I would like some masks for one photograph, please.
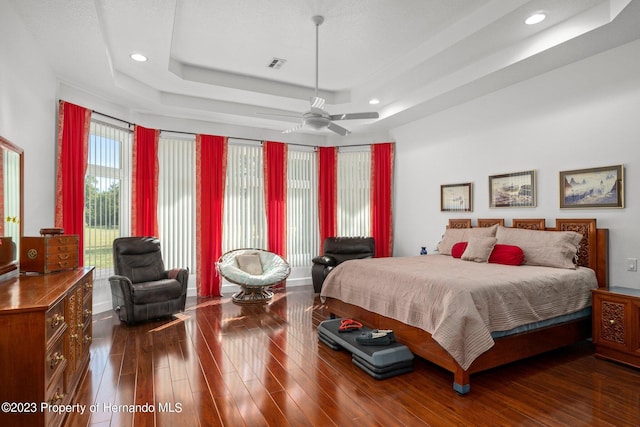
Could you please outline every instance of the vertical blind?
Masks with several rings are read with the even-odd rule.
[[[195,191],[195,137],[187,138],[173,138],[161,136],[158,146],[159,173],[158,210],[159,236],[161,240],[164,261],[167,268],[182,267],[195,271],[195,232],[196,214]]]
[[[338,187],[337,196],[337,227],[338,235],[346,237],[353,236],[370,236],[370,178],[371,172],[370,150],[361,148],[357,151],[339,151],[338,155],[337,176]]]
[[[264,200],[263,155],[262,145],[241,143],[230,138],[228,148],[226,190],[225,188],[223,239],[222,248],[223,252],[241,248],[266,248],[266,218]]]
[[[292,267],[307,266],[311,264],[311,260],[317,253],[319,235],[318,230],[318,176],[316,156],[316,151],[305,151],[289,149],[288,154],[287,174],[288,178],[287,187],[287,222],[288,226],[287,239],[288,261]]]

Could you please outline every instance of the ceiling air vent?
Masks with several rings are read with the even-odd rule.
[[[274,59],[268,64],[268,68],[279,69],[283,66],[286,61],[285,59],[276,58],[272,58]]]

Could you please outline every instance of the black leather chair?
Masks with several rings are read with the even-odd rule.
[[[346,260],[370,258],[374,256],[375,252],[375,241],[373,237],[330,237],[325,239],[323,246],[324,255],[313,258],[312,273],[312,282],[316,293],[320,292],[324,281],[328,274],[338,265]]]
[[[115,275],[109,278],[111,288],[113,308],[117,313],[121,321],[132,324],[167,317],[184,310],[185,306],[189,273],[187,269],[179,269],[165,270],[161,254],[160,241],[154,237],[124,237],[113,240],[113,249],[114,269]]]

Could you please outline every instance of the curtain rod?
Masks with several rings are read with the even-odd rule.
[[[95,114],[115,120],[119,121],[126,124],[131,127],[137,125],[135,124],[122,119],[96,111],[97,110],[90,110]],[[181,134],[190,135],[198,135],[194,132],[183,131],[179,131],[164,129],[159,129],[160,132],[165,132]],[[264,143],[264,140],[232,136],[226,136],[232,139],[248,141]],[[312,148],[317,150],[318,146],[295,143],[285,143],[291,145]]]
[[[119,118],[99,112],[91,109],[92,113],[100,115],[126,124],[129,126],[135,126],[135,124]],[[197,135],[197,133],[184,131],[178,131],[163,129],[159,129],[160,132],[166,132],[182,134],[191,135]],[[370,146],[374,144],[373,143],[369,144],[362,144],[342,145],[334,146],[339,149],[341,148],[360,147]],[[240,137],[230,136],[226,136],[229,138],[246,141],[263,142],[264,140]],[[317,151],[318,146],[312,145],[308,145],[296,143],[286,143],[289,145],[299,146],[312,148]]]

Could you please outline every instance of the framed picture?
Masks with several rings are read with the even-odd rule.
[[[624,208],[624,181],[623,177],[624,169],[623,165],[611,166],[569,171],[560,172],[559,177],[560,201],[560,208],[603,208],[607,207],[620,208]]]
[[[536,207],[536,193],[535,170],[489,176],[489,204],[491,208],[502,207]]]
[[[472,211],[472,183],[463,183],[461,184],[455,184],[441,185],[441,211],[468,212]]]

